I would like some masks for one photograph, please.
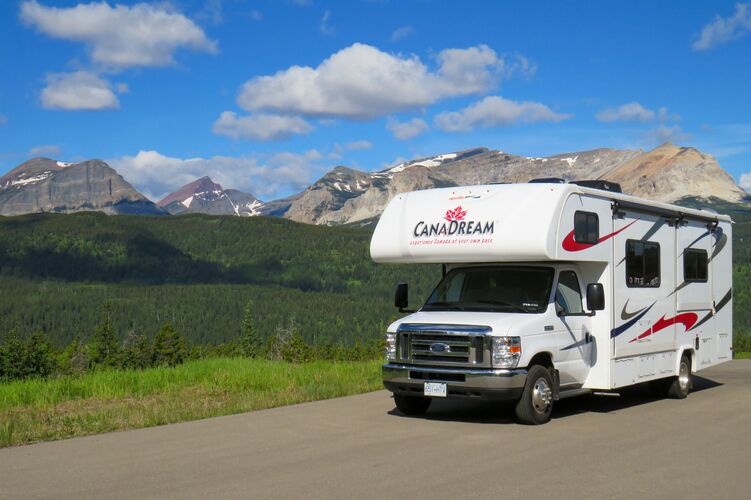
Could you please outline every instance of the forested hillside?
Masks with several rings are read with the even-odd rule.
[[[110,301],[114,328],[120,337],[133,333],[151,335],[168,321],[192,343],[220,344],[238,336],[246,302],[253,300],[253,315],[262,335],[269,335],[293,321],[307,341],[348,344],[380,337],[388,321],[397,315],[392,303],[394,285],[405,280],[413,286],[413,303],[422,302],[440,274],[439,266],[388,266],[372,264],[368,252],[371,230],[358,228],[333,228],[312,226],[275,218],[239,218],[197,215],[175,217],[111,216],[91,212],[69,215],[47,214],[0,219],[0,334],[16,328],[23,337],[41,329],[60,347],[77,336],[86,340],[99,322],[103,303]]]

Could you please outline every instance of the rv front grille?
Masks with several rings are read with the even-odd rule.
[[[403,362],[409,362],[413,364],[443,366],[465,366],[482,367],[486,366],[490,359],[489,352],[490,346],[489,327],[482,327],[458,325],[438,325],[404,324],[398,329],[397,346],[397,359]]]

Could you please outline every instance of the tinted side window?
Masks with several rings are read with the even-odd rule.
[[[560,305],[563,310],[564,314],[579,314],[583,312],[581,292],[576,274],[572,271],[562,271],[559,276],[558,285],[556,291],[556,302]]]
[[[706,250],[692,249],[686,249],[684,252],[684,280],[687,282],[706,282],[708,278],[708,256]]]
[[[626,283],[628,287],[660,287],[660,248],[658,243],[633,240],[626,241]]]
[[[597,214],[588,212],[577,211],[575,212],[574,229],[574,238],[576,242],[581,243],[596,244],[599,237],[599,223]]]

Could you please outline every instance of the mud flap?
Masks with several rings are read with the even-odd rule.
[[[560,397],[560,386],[559,371],[556,369],[551,369],[551,373],[553,384],[552,390],[553,392],[553,400],[558,401]]]

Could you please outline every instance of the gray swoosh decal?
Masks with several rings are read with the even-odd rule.
[[[659,218],[646,233],[642,236],[641,241],[647,241],[659,230],[661,226],[665,224],[665,219],[661,218]]]
[[[712,252],[711,258],[710,260],[715,258],[723,249],[726,245],[728,240],[727,235],[723,232],[721,228],[717,228],[715,235],[717,239],[716,244],[715,242],[715,247]]]
[[[642,312],[645,308],[643,308],[633,312],[627,312],[626,310],[628,305],[629,299],[627,299],[627,300],[623,307],[621,314],[621,320],[626,321],[637,315]]]

